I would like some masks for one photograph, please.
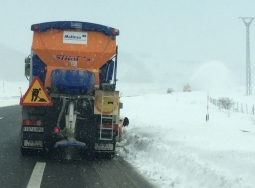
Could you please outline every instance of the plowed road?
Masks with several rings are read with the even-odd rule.
[[[0,188],[28,188],[26,187],[40,188],[58,187],[65,188],[86,188],[84,187],[93,188],[106,188],[119,187],[123,188],[146,187],[153,187],[126,162],[122,158],[117,156],[113,160],[105,159],[97,159],[91,160],[83,159],[75,161],[58,160],[41,156],[34,156],[22,157],[20,153],[20,140],[19,133],[21,125],[21,106],[13,106],[9,107],[0,108],[0,178]]]

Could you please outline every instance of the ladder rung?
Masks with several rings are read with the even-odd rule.
[[[113,126],[112,128],[106,128],[102,127],[101,130],[113,130]]]
[[[101,117],[100,134],[99,140],[113,140],[115,127],[113,124],[114,117],[113,112],[111,114],[107,114],[111,116],[104,116],[103,111],[104,109],[109,108],[109,105],[104,105],[103,100],[104,102],[104,98],[112,98],[113,100],[112,106],[112,110],[114,111],[114,107],[116,104],[115,100],[116,98],[115,92],[114,95],[107,95],[103,90],[102,95],[102,104]],[[102,122],[103,119],[107,119],[112,121],[112,125],[107,127],[103,127]],[[108,136],[103,136],[102,138],[102,131],[105,130],[111,131],[111,134]],[[105,93],[106,95],[104,95]]]
[[[113,117],[103,117],[102,115],[102,119],[113,119]]]
[[[102,136],[100,140],[112,140],[112,138],[102,138]]]

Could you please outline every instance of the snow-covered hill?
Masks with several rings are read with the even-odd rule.
[[[26,79],[24,75],[25,69],[24,64],[25,57],[29,56],[30,50],[28,46],[27,50],[27,54],[21,53],[23,52],[18,51],[14,48],[8,47],[0,43],[0,53],[1,51],[0,60],[0,80],[3,80],[12,82],[23,81],[23,83]]]

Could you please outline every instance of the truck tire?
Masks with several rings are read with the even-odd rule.
[[[89,160],[94,160],[96,156],[96,155],[95,151],[92,145],[88,145],[88,147],[86,151],[83,150],[83,155]]]
[[[23,148],[21,145],[20,147],[20,151],[22,156],[28,156],[29,154],[29,149]]]
[[[113,159],[115,156],[115,152],[113,153],[105,153],[104,158],[107,159]]]
[[[47,157],[46,158],[50,157],[52,153],[53,147],[51,147],[44,145],[43,148],[42,153],[43,157]]]

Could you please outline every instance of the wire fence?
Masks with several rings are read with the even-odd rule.
[[[254,115],[255,113],[254,104],[250,105],[252,104],[247,104],[236,102],[230,101],[232,100],[226,101],[225,101],[226,103],[222,102],[222,99],[215,99],[210,97],[210,103],[219,108],[219,110],[224,110],[224,109],[233,111],[234,112],[241,113],[250,114]],[[228,101],[230,103],[227,103]]]

